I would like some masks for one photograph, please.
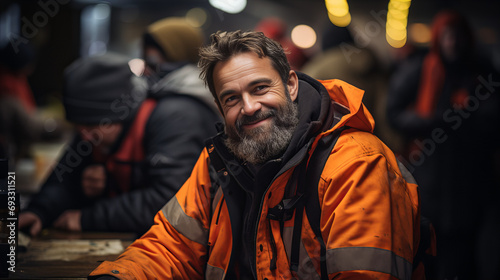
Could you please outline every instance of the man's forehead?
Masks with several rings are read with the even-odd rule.
[[[243,53],[235,55],[226,61],[219,62],[214,66],[213,78],[216,91],[219,95],[222,87],[230,87],[239,84],[250,85],[259,80],[263,81],[272,79],[270,77],[279,77],[279,73],[274,68],[269,58],[267,57],[260,57],[254,53]]]

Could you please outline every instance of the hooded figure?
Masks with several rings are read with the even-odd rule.
[[[473,34],[471,28],[463,15],[454,11],[443,11],[436,15],[432,25],[432,39],[430,49],[422,56],[416,56],[403,62],[391,78],[387,103],[387,114],[390,124],[406,138],[406,150],[402,155],[421,188],[422,206],[422,215],[428,217],[436,228],[437,242],[437,274],[432,278],[441,279],[498,279],[498,268],[495,278],[481,273],[492,270],[499,265],[485,265],[492,259],[498,259],[498,250],[500,243],[492,236],[498,236],[498,210],[490,207],[498,203],[489,200],[498,196],[498,181],[494,177],[494,157],[499,138],[499,95],[489,83],[500,80],[493,69],[477,56]],[[488,249],[496,242],[498,249],[493,250]],[[487,236],[491,236],[493,241],[485,242]],[[494,223],[497,233],[490,231]]]
[[[319,80],[324,80],[333,78],[342,80],[365,90],[365,94],[363,98],[363,103],[371,112],[377,124],[374,133],[390,147],[396,151],[400,149],[400,140],[397,135],[388,125],[385,112],[385,104],[387,88],[387,74],[380,60],[372,49],[368,46],[360,46],[354,38],[351,30],[347,27],[339,27],[334,25],[328,21],[322,33],[321,40],[321,51],[314,55],[301,69],[301,71]]]

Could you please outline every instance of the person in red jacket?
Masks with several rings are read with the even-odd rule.
[[[90,274],[89,279],[292,279],[412,279],[412,264],[419,242],[419,204],[418,187],[406,168],[398,162],[389,148],[373,135],[374,120],[362,103],[363,91],[339,80],[319,81],[301,73],[291,70],[282,47],[259,32],[234,31],[212,33],[210,46],[202,47],[199,68],[225,120],[218,134],[209,140],[189,178],[174,197],[157,213],[154,224],[147,233],[137,240],[114,262],[104,262]],[[318,152],[325,157],[326,164],[318,164]],[[338,135],[335,146],[324,146]],[[314,181],[309,174],[316,172],[320,175]]]

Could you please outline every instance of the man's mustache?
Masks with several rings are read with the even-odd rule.
[[[242,126],[258,122],[270,117],[276,116],[277,112],[276,113],[276,109],[271,109],[264,111],[260,110],[250,116],[246,115],[244,115],[239,119],[237,120],[236,124],[236,128],[240,133],[243,131]]]

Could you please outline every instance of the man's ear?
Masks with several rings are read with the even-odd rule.
[[[295,71],[294,70],[290,70],[289,75],[288,82],[287,80],[287,85],[291,100],[294,101],[296,100],[298,93],[298,89],[299,85],[298,81],[298,77]]]

